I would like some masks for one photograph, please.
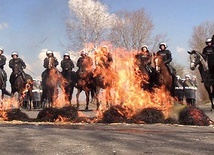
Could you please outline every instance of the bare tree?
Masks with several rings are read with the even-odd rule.
[[[106,33],[111,25],[112,19],[114,19],[114,15],[110,15],[107,10],[107,6],[104,5],[99,2],[101,1],[95,0],[83,0],[85,1],[79,0],[70,0],[69,2],[69,6],[71,13],[71,17],[68,19],[66,24],[68,33],[69,40],[71,41],[72,45],[73,46],[77,48],[81,48],[90,43],[98,44],[102,41],[103,41],[106,35]]]
[[[195,50],[202,52],[204,47],[205,47],[205,42],[207,38],[212,38],[212,35],[214,35],[214,21],[206,21],[204,22],[198,26],[195,26],[193,29],[193,33],[189,42],[190,47]]]

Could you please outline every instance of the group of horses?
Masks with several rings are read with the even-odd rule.
[[[46,103],[48,103],[51,107],[58,97],[59,88],[63,89],[65,92],[66,101],[71,104],[72,97],[75,87],[77,90],[76,98],[77,108],[79,108],[79,96],[82,91],[84,91],[86,96],[86,105],[85,110],[89,109],[90,96],[95,102],[98,110],[100,105],[99,94],[101,89],[105,89],[106,103],[107,106],[111,105],[111,89],[114,83],[114,78],[110,77],[106,80],[108,73],[116,72],[113,69],[109,68],[104,69],[97,65],[96,68],[90,71],[82,70],[77,71],[67,70],[62,73],[58,71],[58,69],[54,67],[54,60],[50,58],[48,67],[46,71],[46,76],[42,80],[42,84],[41,107],[48,106]],[[149,78],[148,80],[149,84],[149,90],[153,85],[160,86],[165,86],[166,90],[173,94],[173,77],[169,72],[164,62],[163,61],[161,56],[154,56],[153,60],[154,64],[152,69],[154,73],[152,75],[148,71],[144,65],[140,70],[142,74],[147,74]],[[13,69],[12,75],[10,79],[11,85],[11,93],[13,94],[17,91],[19,95],[20,105],[21,105],[25,96],[27,96],[31,103],[32,97],[32,91],[33,81],[29,80],[27,83],[23,78],[21,71],[17,68]]]
[[[80,105],[79,98],[80,93],[83,91],[85,92],[86,100],[86,105],[85,110],[89,109],[90,96],[94,102],[95,101],[97,107],[95,108],[99,109],[100,103],[99,96],[101,88],[105,90],[106,106],[111,105],[111,89],[115,82],[113,77],[109,77],[108,74],[109,73],[113,74],[114,70],[111,68],[103,68],[99,66],[92,70],[88,70],[83,68],[75,72],[71,70],[63,71],[63,75],[54,67],[53,62],[49,60],[50,64],[47,70],[47,76],[43,79],[42,84],[42,91],[41,104],[47,99],[50,104],[54,103],[57,98],[58,88],[60,87],[65,90],[66,98],[67,102],[71,102],[73,93],[75,87],[77,90],[76,99],[77,107],[78,109]],[[154,66],[153,70],[155,73],[155,79],[144,67],[140,70],[142,74],[147,74],[151,79],[148,80],[149,82],[154,83],[155,80],[155,86],[165,86],[166,90],[173,94],[173,77],[169,72],[164,62],[163,61],[161,56],[154,56]],[[153,84],[150,85],[152,87]]]

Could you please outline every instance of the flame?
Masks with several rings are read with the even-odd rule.
[[[101,69],[101,73],[105,76],[105,82],[113,83],[110,89],[111,96],[107,95],[106,90],[99,94],[99,97],[101,101],[107,100],[111,100],[111,105],[120,105],[127,108],[128,118],[132,116],[141,110],[145,108],[156,108],[163,111],[165,117],[168,117],[169,112],[172,107],[174,99],[170,95],[170,93],[166,91],[164,87],[158,88],[154,88],[154,92],[144,91],[140,86],[142,80],[143,84],[148,82],[148,76],[146,75],[134,76],[136,75],[135,68],[136,68],[135,63],[135,59],[134,54],[138,51],[127,51],[119,48],[112,51],[113,58],[113,62],[111,70]],[[99,62],[99,56],[101,57],[103,53],[99,51],[95,51]],[[101,110],[105,110],[105,105],[101,105]]]

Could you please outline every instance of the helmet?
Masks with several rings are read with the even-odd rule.
[[[162,45],[166,46],[164,47],[167,48],[167,44],[165,42],[161,42],[159,45],[159,49]]]
[[[70,54],[66,52],[65,54],[64,52],[64,57],[67,56],[71,57],[70,56]]]
[[[212,41],[212,39],[211,38],[207,38],[206,42],[204,43],[211,43]]]
[[[107,45],[103,45],[101,48],[101,51],[106,51],[107,53],[108,49],[108,46]]]
[[[0,50],[3,54],[4,51],[4,48],[0,46]]]
[[[178,79],[181,79],[180,75],[176,75],[177,80]]]
[[[187,75],[186,73],[185,78],[191,78],[191,77],[188,73]]]
[[[84,50],[82,50],[81,53],[81,55],[87,55],[87,52]]]
[[[148,46],[147,45],[143,45],[141,48],[141,51],[144,47],[147,48],[148,51]]]
[[[49,50],[47,50],[46,53],[46,55],[53,54],[53,51]]]
[[[12,56],[17,55],[18,58],[18,53],[14,51],[13,53],[12,51],[11,57],[14,57]]]
[[[193,79],[197,79],[197,78],[194,74],[192,77]]]

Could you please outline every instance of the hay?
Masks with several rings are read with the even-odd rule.
[[[117,105],[116,106],[112,106],[107,110],[103,113],[103,117],[101,121],[103,123],[123,123],[127,121],[126,114],[126,109],[121,106]]]
[[[159,110],[155,108],[146,108],[142,110],[131,118],[134,120],[136,121],[134,122],[142,122],[142,121],[149,124],[158,123],[163,123],[164,121],[164,115],[161,110]]]
[[[179,123],[185,125],[191,125],[206,126],[210,125],[210,121],[211,121],[207,115],[200,109],[196,107],[192,106],[188,106],[182,110],[179,116]]]
[[[49,122],[62,121],[72,121],[78,118],[78,113],[77,108],[76,108],[72,106],[67,106],[69,107],[57,108],[45,108],[39,112],[38,116],[37,117],[37,121]]]
[[[28,121],[29,119],[28,115],[20,111],[22,110],[19,109],[8,109],[10,110],[1,111],[0,113],[0,117],[5,121],[11,121],[15,120],[22,121]],[[4,112],[4,116],[2,115]]]

